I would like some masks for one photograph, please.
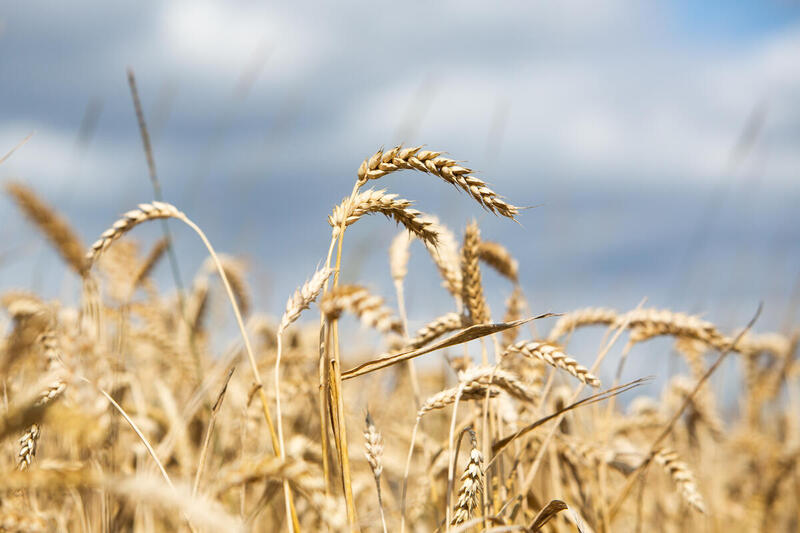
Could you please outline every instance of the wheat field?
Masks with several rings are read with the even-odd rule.
[[[526,269],[502,243],[484,240],[474,219],[452,229],[391,192],[390,173],[419,172],[454,186],[453,194],[512,224],[526,215],[466,167],[434,150],[400,146],[372,154],[357,168],[352,192],[318,218],[332,233],[321,265],[309,265],[295,287],[283,287],[286,309],[255,310],[242,259],[219,254],[182,206],[147,199],[101,229],[88,247],[60,214],[24,183],[8,182],[4,191],[58,253],[83,288],[79,301],[47,301],[25,290],[3,293],[4,330],[0,348],[2,371],[0,531],[401,531],[582,531],[798,531],[800,527],[800,366],[796,358],[798,334],[754,333],[749,323],[727,332],[699,316],[641,305],[632,309],[586,308],[553,315],[527,299],[518,274]],[[384,248],[395,293],[378,295],[365,285],[340,282],[348,226],[386,223],[369,214],[382,214],[399,226],[396,238]],[[137,242],[136,226],[165,221],[188,226],[209,257],[184,291],[158,286],[150,274],[159,262],[169,260],[171,235],[153,243]],[[654,393],[646,376],[626,384],[619,380],[627,356],[655,337],[671,337],[689,372],[669,376],[665,389]],[[441,276],[438,280],[451,297],[451,310],[440,316],[425,316],[425,310],[406,308],[404,297],[411,253],[428,255]],[[726,359],[741,367],[742,382],[721,382],[739,396],[736,415],[721,414],[722,391],[709,379]],[[481,274],[489,268],[505,278],[510,296],[504,309],[489,309]],[[338,322],[352,315],[381,340],[365,351]],[[606,331],[594,353],[571,353],[570,341],[590,329]],[[237,337],[217,326],[210,299],[219,298],[236,320]],[[607,369],[609,354],[623,355],[618,369]],[[410,332],[409,317],[427,324]]]

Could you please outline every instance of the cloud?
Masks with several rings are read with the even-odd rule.
[[[20,132],[34,133],[31,139],[11,156],[0,168],[0,176],[5,179],[14,179],[24,181],[40,191],[68,190],[82,200],[97,201],[101,196],[115,195],[126,190],[119,183],[125,183],[124,178],[115,184],[116,177],[125,175],[130,166],[126,163],[141,154],[133,154],[129,144],[100,140],[86,152],[77,145],[75,133],[50,127],[46,124],[35,121],[7,122],[0,127],[0,150],[4,153],[20,141]],[[98,188],[100,184],[114,184],[114,188]]]
[[[302,75],[313,66],[317,55],[314,49],[319,47],[317,36],[318,30],[299,18],[299,13],[283,13],[273,7],[247,2],[218,2],[207,0],[168,2],[160,13],[156,33],[159,53],[165,53],[165,59],[171,67],[189,71],[188,75],[207,81],[222,78],[236,79],[254,55],[263,55],[268,58],[270,73],[285,78],[294,78]]]

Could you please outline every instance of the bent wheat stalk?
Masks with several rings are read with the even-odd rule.
[[[204,233],[199,227],[175,206],[162,202],[140,203],[138,208],[127,212],[107,230],[100,237],[92,246],[86,257],[86,271],[88,272],[101,254],[115,241],[138,225],[151,220],[169,218],[174,218],[181,221],[187,225],[198,235],[210,254],[225,288],[227,295],[232,307],[252,370],[263,412],[270,433],[274,454],[279,457],[280,451],[279,443],[269,410],[268,402],[249,337],[246,330],[236,298],[223,266],[217,254]],[[297,527],[296,513],[292,510],[292,520]]]
[[[276,400],[276,411],[279,446],[279,456],[281,460],[285,460],[285,446],[283,433],[280,386],[280,367],[282,352],[282,339],[283,333],[291,324],[297,320],[304,309],[308,309],[311,303],[316,299],[332,272],[330,268],[324,268],[317,271],[314,275],[292,294],[287,301],[286,307],[276,334],[276,358],[274,375]],[[283,485],[288,517],[291,515],[291,494],[288,480],[283,479]],[[290,531],[294,531],[294,523],[288,521]]]

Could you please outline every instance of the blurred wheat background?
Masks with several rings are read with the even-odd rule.
[[[196,425],[176,453],[166,470],[192,481],[214,400],[233,350],[240,356],[229,402],[246,412],[252,378],[239,344],[239,331],[206,249],[186,224],[169,219],[175,264],[166,256],[145,272],[136,269],[165,230],[160,222],[143,224],[110,248],[103,275],[121,271],[88,296],[82,266],[70,265],[14,204],[26,204],[24,186],[66,219],[82,243],[90,244],[124,213],[144,202],[164,199],[201,228],[222,258],[252,332],[267,332],[256,349],[274,416],[274,329],[292,292],[324,264],[332,232],[326,218],[350,194],[359,164],[377,150],[400,145],[443,151],[522,209],[515,223],[488,212],[440,179],[411,172],[370,185],[408,199],[452,230],[460,247],[466,226],[475,217],[483,241],[500,242],[518,263],[518,285],[525,291],[527,316],[597,307],[616,309],[619,316],[600,322],[618,327],[634,308],[671,309],[708,321],[730,342],[762,307],[748,335],[777,333],[779,360],[793,361],[792,336],[800,320],[800,98],[800,5],[791,1],[645,4],[615,0],[601,3],[571,1],[555,3],[408,2],[385,7],[365,2],[260,4],[251,2],[180,1],[121,5],[87,1],[50,5],[20,2],[0,13],[0,174],[6,192],[0,200],[0,289],[5,299],[4,409],[14,414],[15,388],[52,376],[17,370],[21,354],[44,352],[50,373],[55,343],[85,354],[86,377],[104,383],[123,407],[150,423],[151,436],[178,423],[169,403],[200,402],[185,423]],[[108,491],[106,477],[75,482],[110,494],[100,502],[73,492],[72,514],[41,513],[50,528],[100,530],[236,525],[286,527],[281,491],[264,514],[255,513],[257,493],[198,518],[188,496],[171,494],[191,520],[170,522],[115,505],[142,487]],[[675,375],[703,375],[686,355],[702,351],[674,332],[638,346],[617,376],[625,342],[614,347],[596,374],[605,387],[653,375],[636,393],[661,400],[660,423],[669,421],[666,391],[691,391],[697,381],[675,383]],[[347,229],[339,284],[364,286],[402,316],[387,253],[398,228],[372,217]],[[399,420],[390,483],[384,487],[389,531],[400,527],[399,483],[414,417],[411,387],[396,372],[407,410],[358,397],[346,413],[360,424],[368,402],[377,430]],[[408,336],[455,307],[426,251],[413,247],[403,294]],[[719,416],[729,431],[748,423],[729,443],[767,424],[741,404],[752,368],[729,356],[711,378]],[[157,361],[142,362],[141,372],[98,363],[107,353],[124,354],[127,341],[157,359],[180,360],[181,372],[162,376],[171,388],[119,385],[156,371]],[[342,322],[343,371],[397,345],[346,317]],[[505,275],[485,267],[479,282],[495,323],[517,293]],[[103,453],[121,453],[137,436],[107,420],[96,435],[65,437],[73,460],[86,460],[80,446],[99,446],[120,430],[128,433]],[[163,335],[178,327],[176,289],[181,284],[188,306],[203,287],[213,295],[191,330],[166,343]],[[289,386],[308,370],[292,358],[317,349],[316,306],[287,353]],[[767,524],[762,503],[729,496],[744,507],[712,521],[673,523],[715,530],[744,516],[755,531]],[[158,313],[158,330],[121,333],[137,290]],[[87,298],[109,315],[93,349],[78,339]],[[418,358],[423,388],[432,394],[457,378],[442,376],[442,355]],[[569,356],[588,369],[602,344],[600,333],[569,339]],[[558,469],[550,465],[536,501],[526,501],[521,522],[527,526],[551,498]],[[409,519],[419,531],[445,526],[440,482],[440,516],[425,509]],[[208,469],[223,471],[237,444],[231,438],[212,448]],[[311,498],[317,489],[287,475],[300,493],[300,511],[337,504]],[[63,331],[23,321],[40,305],[62,318]],[[361,527],[380,528],[376,505],[359,476],[358,499],[368,499]],[[131,91],[133,78],[148,129],[151,161],[146,157]],[[319,428],[298,427],[297,406],[287,408],[292,432],[319,445]],[[588,526],[615,531],[606,507],[591,505]],[[681,452],[702,450],[688,460],[695,466],[715,453],[687,439],[671,445]],[[798,475],[795,465],[775,450],[770,468]],[[779,388],[770,399],[784,417],[792,394]],[[66,410],[80,428],[106,404],[81,412]],[[317,519],[301,513],[302,528],[346,526]],[[797,518],[777,511],[773,527],[797,527]],[[446,440],[449,421],[442,415],[431,438]],[[251,450],[272,453],[266,433],[253,440]],[[361,446],[361,426],[348,424],[352,447]],[[463,461],[471,461],[469,431],[461,441]],[[790,362],[765,369],[791,376]],[[12,469],[17,440],[5,439]],[[559,518],[545,527],[569,529],[573,523]],[[114,464],[114,458],[89,456],[96,465]],[[622,395],[614,400],[624,411],[633,396]],[[383,394],[387,384],[369,381],[375,395]],[[679,461],[664,451],[656,458],[668,465]],[[706,345],[723,353],[726,345],[717,338]],[[480,344],[473,340],[472,359],[481,362]],[[555,321],[535,326],[544,338]],[[485,450],[479,421],[476,447]],[[730,445],[717,460],[743,448]],[[451,504],[459,500],[458,473]],[[726,507],[722,497],[705,505]],[[786,435],[770,435],[770,447]]]

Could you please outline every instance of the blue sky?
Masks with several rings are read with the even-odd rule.
[[[125,76],[127,66],[136,71],[166,198],[199,222],[220,250],[249,258],[257,304],[268,313],[278,314],[288,293],[311,273],[326,251],[329,229],[324,217],[350,189],[360,161],[380,146],[421,143],[466,161],[513,203],[540,206],[523,214],[520,227],[482,212],[471,201],[431,178],[406,173],[377,184],[418,202],[418,209],[437,214],[458,233],[472,216],[478,218],[486,237],[503,241],[522,262],[522,279],[536,311],[563,311],[592,304],[631,308],[646,296],[653,305],[701,313],[731,329],[743,324],[760,299],[766,304],[761,330],[779,328],[800,270],[800,186],[800,5],[796,2],[542,2],[408,2],[384,7],[366,2],[309,3],[210,2],[212,1],[16,3],[0,16],[0,155],[33,130],[32,140],[0,167],[0,180],[18,179],[30,184],[72,220],[88,244],[121,213],[152,196]],[[0,287],[36,288],[49,295],[74,298],[77,285],[6,198],[0,199]],[[368,219],[348,232],[345,278],[362,280],[393,302],[385,251],[396,229],[384,220]],[[421,248],[413,250],[419,274],[408,279],[411,322],[417,325],[450,306]],[[184,278],[190,279],[204,257],[202,247],[186,230],[175,227]],[[492,308],[499,310],[510,288],[488,274]],[[87,143],[78,142],[78,129],[87,113],[97,118]],[[158,228],[142,228],[133,234],[146,246],[158,235]],[[156,272],[162,287],[172,289],[167,267]]]

